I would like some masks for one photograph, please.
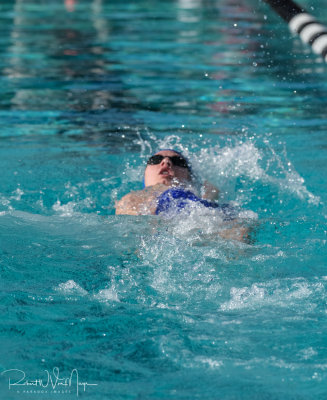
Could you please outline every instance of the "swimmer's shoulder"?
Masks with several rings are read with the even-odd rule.
[[[219,190],[218,188],[209,182],[208,181],[204,181],[204,182],[201,189],[201,197],[206,200],[214,201],[218,200],[220,191]]]
[[[139,204],[138,200],[139,196],[138,193],[143,191],[136,191],[128,193],[124,196],[118,201],[116,201],[115,206],[115,211],[116,215],[139,215],[138,204]]]
[[[164,185],[159,184],[153,186],[147,187],[141,190],[131,192],[122,197],[123,198],[115,203],[116,215],[138,215],[155,214],[157,196],[168,188]]]

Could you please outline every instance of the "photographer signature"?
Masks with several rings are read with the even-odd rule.
[[[51,388],[54,390],[60,387],[60,389],[71,387],[76,385],[76,395],[79,396],[79,389],[82,385],[85,393],[86,386],[97,386],[97,384],[79,381],[79,376],[77,368],[72,370],[69,377],[59,377],[59,367],[54,367],[51,374],[48,370],[45,369],[46,377],[41,379],[40,378],[32,380],[26,378],[25,371],[18,369],[10,369],[6,370],[1,373],[2,375],[9,374],[9,390],[13,387],[21,387],[19,386],[31,387],[31,386],[43,388]]]

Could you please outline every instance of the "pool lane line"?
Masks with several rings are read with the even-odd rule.
[[[303,42],[310,45],[314,53],[320,55],[326,63],[327,61],[327,27],[319,23],[316,18],[308,13],[301,7],[292,0],[263,0],[270,5],[272,9],[284,19],[288,24],[290,29],[294,34],[298,34]]]

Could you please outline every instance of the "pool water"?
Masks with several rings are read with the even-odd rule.
[[[291,36],[286,25],[264,3],[243,0],[93,1],[2,0],[0,7],[1,33],[0,138],[1,314],[0,379],[2,399],[110,399],[243,399],[325,399],[327,395],[327,279],[326,224],[327,213],[326,162],[327,158],[326,65],[297,39]],[[221,202],[231,202],[244,210],[242,224],[252,230],[251,244],[220,238],[221,225],[210,211],[169,220],[155,216],[115,216],[114,202],[130,191],[140,189],[146,159],[159,148],[176,148],[188,156],[197,175],[221,188]],[[327,24],[327,12],[322,1],[300,1],[302,5]],[[23,377],[19,385],[9,385]]]

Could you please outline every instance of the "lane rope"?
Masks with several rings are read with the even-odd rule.
[[[326,63],[327,61],[327,27],[318,22],[316,18],[307,12],[292,0],[263,0],[271,6],[273,10],[283,18],[287,22],[292,33],[297,34],[304,43],[310,45],[314,53],[321,56]]]

